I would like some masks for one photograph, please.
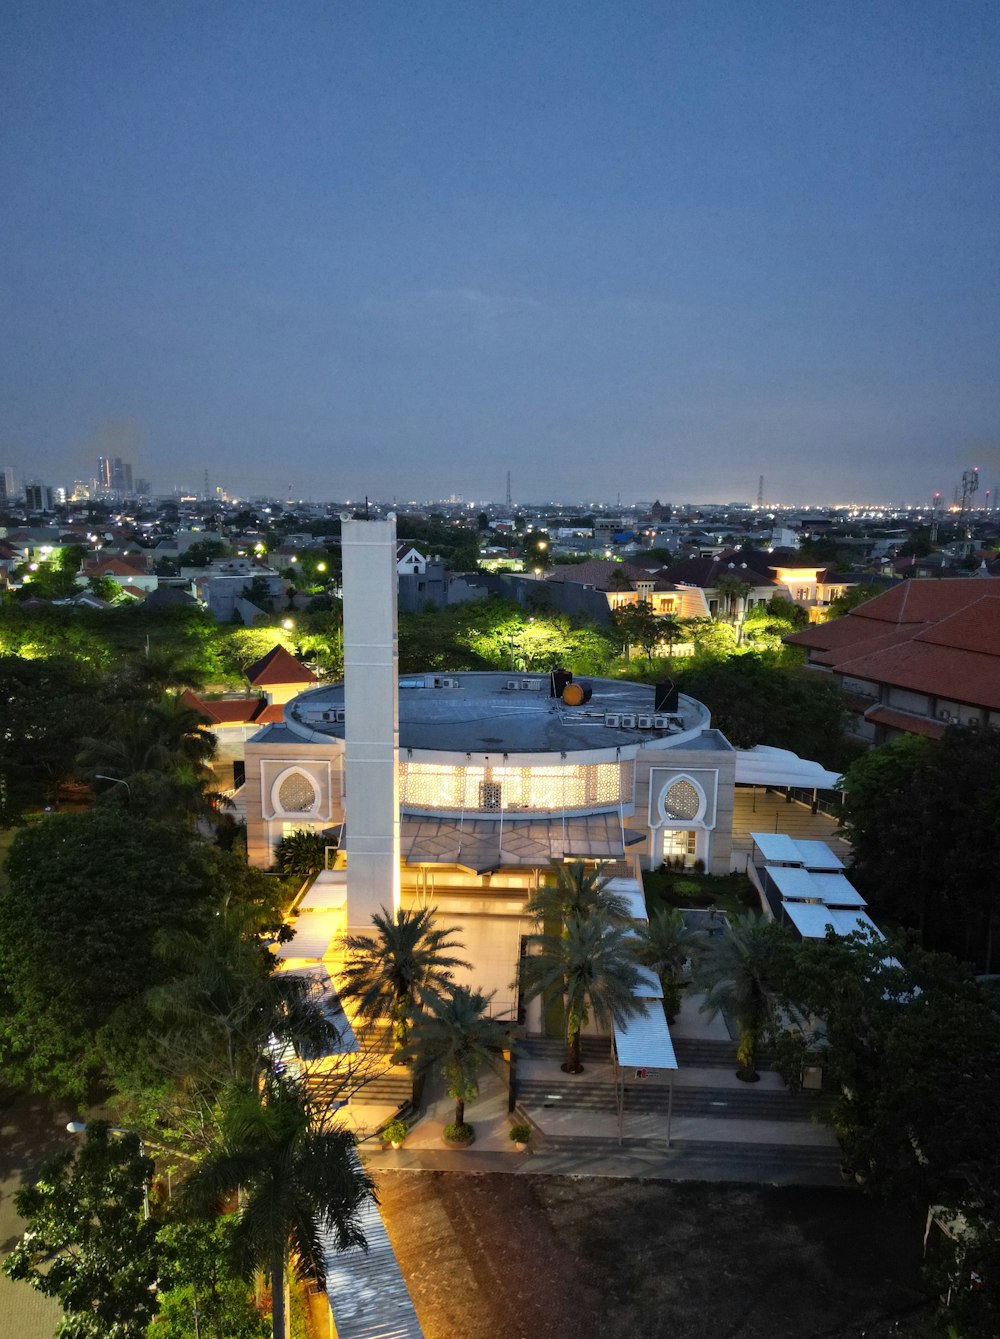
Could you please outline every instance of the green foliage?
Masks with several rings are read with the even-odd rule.
[[[551,860],[551,873],[530,896],[525,912],[539,925],[554,921],[563,922],[571,917],[584,918],[595,913],[604,913],[612,920],[623,923],[630,919],[631,910],[627,899],[608,890],[609,876],[603,875],[601,866],[589,867],[582,861],[566,862]]]
[[[677,678],[681,690],[707,705],[712,714],[713,722],[737,748],[750,748],[760,743],[787,749],[836,769],[853,751],[842,735],[847,713],[845,696],[831,677],[768,664],[759,656],[749,654],[720,661],[701,663],[679,671]]]
[[[615,924],[604,913],[594,913],[585,918],[569,917],[558,933],[543,933],[529,936],[529,953],[521,959],[520,981],[525,999],[562,997],[566,1027],[566,1057],[563,1067],[567,1072],[581,1072],[579,1053],[580,1033],[591,1015],[605,1028],[647,1011],[645,1004],[632,993],[641,980],[634,954],[634,934],[630,927]]]
[[[298,829],[282,836],[277,844],[275,852],[275,867],[281,875],[307,879],[325,868],[327,847],[337,844],[323,834],[308,829]]]
[[[454,955],[462,947],[454,938],[455,930],[434,928],[434,909],[398,909],[394,915],[383,908],[372,917],[376,935],[349,936],[346,941],[349,957],[340,977],[342,998],[353,1000],[359,1016],[371,1023],[390,1020],[397,1049],[405,1046],[414,1015],[451,989],[453,968],[469,968],[469,963]]]
[[[519,1144],[529,1144],[532,1133],[532,1129],[530,1125],[518,1123],[511,1126],[509,1132],[509,1137],[512,1142]]]
[[[223,542],[216,540],[202,540],[191,545],[179,556],[181,564],[185,567],[206,568],[212,562],[232,555],[232,550]]]
[[[271,1277],[274,1339],[285,1339],[284,1282],[290,1251],[299,1276],[324,1283],[324,1252],[320,1232],[331,1232],[337,1250],[367,1246],[358,1217],[366,1201],[375,1198],[374,1186],[354,1152],[354,1135],[346,1129],[313,1120],[299,1092],[289,1084],[273,1079],[259,1087],[233,1089],[227,1096],[221,1112],[221,1141],[200,1160],[183,1185],[181,1201],[198,1216],[212,1216],[221,1200],[240,1191],[240,1202],[231,1236],[230,1257],[239,1275],[249,1279],[256,1268],[266,1269]]]
[[[27,1224],[26,1232],[2,1266],[11,1279],[24,1280],[46,1295],[57,1299],[66,1313],[57,1332],[68,1339],[142,1339],[157,1308],[155,1289],[160,1263],[156,1222],[143,1220],[143,1191],[154,1166],[143,1154],[136,1135],[112,1136],[104,1123],[88,1125],[86,1140],[78,1150],[60,1153],[45,1166],[37,1183],[23,1188],[15,1195],[15,1206]]]
[[[839,618],[878,595],[883,594],[885,588],[881,586],[861,584],[846,590],[844,594],[831,600],[827,608],[827,616],[828,620]]]
[[[661,621],[647,601],[641,601],[636,604],[624,604],[611,611],[611,623],[621,635],[625,643],[626,651],[632,646],[640,646],[650,664],[664,633]]]
[[[1000,731],[975,725],[948,727],[939,741],[909,735],[866,753],[851,765],[845,777],[843,823],[854,853],[854,875],[875,910],[914,930],[926,947],[949,950],[992,971],[990,956],[997,913],[996,872],[1000,865]]]
[[[446,995],[428,997],[424,1012],[415,1018],[403,1058],[412,1063],[416,1074],[424,1073],[437,1065],[445,1079],[448,1093],[456,1100],[455,1125],[463,1125],[465,1104],[478,1094],[478,1075],[483,1064],[495,1066],[502,1053],[514,1044],[511,1024],[490,1017],[488,1011],[493,995],[461,986],[452,986]]]
[[[194,1339],[196,1306],[201,1336],[222,1336],[226,1339],[266,1339],[271,1327],[254,1306],[245,1281],[232,1269],[234,1216],[227,1215],[204,1221],[167,1223],[160,1230],[161,1271],[158,1283],[159,1310],[149,1333],[149,1339]]]
[[[453,1122],[443,1126],[443,1138],[450,1143],[464,1146],[474,1142],[475,1134],[473,1127],[466,1123]]]
[[[696,959],[706,946],[707,942],[704,932],[688,927],[681,912],[673,907],[654,912],[645,928],[640,928],[640,937],[637,955],[640,961],[656,971],[664,992],[664,1010],[669,1022],[673,1022],[680,1008],[682,990],[687,983],[685,968],[689,960]]]
[[[398,1119],[388,1121],[382,1128],[381,1135],[384,1140],[393,1144],[401,1144],[408,1134],[409,1128],[406,1122]]]
[[[737,1029],[737,1056],[740,1066],[737,1076],[746,1081],[757,1080],[756,1061],[759,1046],[773,1016],[773,1005],[769,990],[776,939],[783,933],[760,913],[748,912],[745,916],[733,918],[722,935],[712,937],[695,965],[694,984],[706,994],[701,1009],[712,1018],[724,1012]]]
[[[0,1015],[0,1052],[6,1077],[39,1090],[82,1097],[91,1077],[102,1072],[108,1060],[106,1049],[114,1019],[126,1019],[123,1038],[136,1034],[145,991],[163,977],[153,947],[158,934],[173,929],[206,928],[233,860],[182,827],[129,813],[124,807],[99,806],[86,813],[54,815],[21,831],[12,843],[7,862],[8,887],[0,894],[0,979],[5,999]]]

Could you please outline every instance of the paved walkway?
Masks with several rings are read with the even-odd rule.
[[[731,868],[740,872],[745,871],[752,849],[751,832],[785,833],[794,838],[825,841],[842,860],[849,860],[851,853],[850,845],[838,834],[838,826],[834,819],[822,813],[812,814],[809,807],[797,802],[787,802],[784,797],[759,787],[737,786],[735,790]]]
[[[0,1256],[5,1257],[20,1238],[24,1225],[14,1209],[13,1195],[23,1182],[31,1177],[41,1163],[65,1146],[72,1136],[65,1134],[65,1123],[76,1114],[47,1099],[19,1095],[15,1098],[0,1092]],[[25,1283],[12,1281],[0,1272],[0,1335],[5,1339],[52,1339],[62,1314],[60,1306]]]
[[[519,1153],[510,1141],[506,1080],[489,1072],[483,1076],[480,1097],[467,1106],[467,1119],[477,1131],[474,1145],[460,1150],[443,1143],[443,1127],[454,1118],[454,1104],[436,1078],[429,1080],[425,1107],[400,1150],[387,1149],[370,1131],[376,1126],[371,1108],[363,1109],[370,1122],[360,1145],[365,1162],[375,1171],[435,1171],[625,1177],[673,1180],[739,1181],[772,1184],[841,1185],[836,1139],[827,1126],[804,1118],[771,1118],[768,1113],[785,1095],[798,1114],[800,1100],[788,1095],[778,1075],[764,1070],[760,1083],[749,1086],[736,1079],[734,1069],[682,1067],[675,1076],[675,1094],[700,1090],[721,1106],[731,1097],[739,1116],[674,1114],[668,1147],[664,1110],[625,1110],[621,1145],[611,1086],[614,1074],[610,1061],[587,1059],[585,1074],[575,1078],[561,1072],[558,1055],[526,1057],[519,1062],[518,1075],[538,1095],[538,1079],[550,1082],[550,1102],[535,1097],[519,1103],[541,1133],[530,1152]],[[686,997],[671,1034],[678,1039],[728,1042],[728,1034],[720,1016],[711,1021],[698,1011],[698,997]],[[576,1083],[588,1094],[584,1103],[562,1106],[560,1096]],[[743,1115],[748,1095],[761,1094],[764,1118]],[[645,1081],[662,1088],[666,1078]]]

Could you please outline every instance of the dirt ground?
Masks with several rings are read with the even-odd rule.
[[[384,1218],[427,1339],[681,1339],[869,1339],[920,1334],[927,1307],[919,1284],[920,1226],[876,1207],[851,1191],[580,1178],[399,1172],[383,1174],[378,1185]]]

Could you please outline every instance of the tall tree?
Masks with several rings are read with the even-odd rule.
[[[713,1018],[723,1011],[737,1028],[737,1057],[740,1066],[736,1076],[746,1082],[757,1081],[756,1059],[759,1046],[773,1014],[773,1005],[768,989],[769,968],[774,954],[772,924],[759,913],[750,912],[731,921],[725,933],[712,939],[696,966],[694,977],[695,986],[704,990],[706,996],[700,1009]]]
[[[520,979],[525,999],[561,997],[565,1023],[566,1051],[562,1070],[576,1075],[584,1070],[580,1060],[580,1035],[592,1015],[603,1028],[622,1023],[636,1014],[646,1014],[646,1005],[633,994],[641,979],[634,953],[634,932],[611,921],[606,915],[594,913],[585,918],[569,917],[561,934],[539,934],[528,937],[529,953],[520,960]]]
[[[426,1011],[415,1020],[407,1048],[407,1057],[413,1064],[415,1073],[422,1074],[435,1067],[439,1067],[446,1081],[449,1094],[456,1100],[455,1125],[462,1126],[465,1121],[465,1105],[478,1094],[480,1072],[484,1064],[495,1067],[499,1057],[514,1044],[512,1023],[490,1017],[488,1012],[493,993],[487,995],[476,989],[456,985],[446,996],[429,998]]]
[[[157,1307],[155,1287],[160,1268],[156,1223],[143,1217],[144,1191],[154,1168],[134,1134],[113,1135],[105,1123],[93,1123],[81,1148],[60,1153],[45,1166],[37,1183],[22,1188],[15,1196],[15,1206],[28,1228],[2,1267],[11,1279],[26,1281],[39,1291],[58,1300],[66,1313],[57,1332],[66,1339],[144,1339]]]
[[[231,1243],[235,1262],[248,1278],[255,1269],[265,1269],[271,1279],[273,1339],[287,1339],[285,1288],[290,1254],[299,1275],[325,1285],[323,1233],[331,1233],[337,1250],[367,1245],[359,1218],[366,1201],[376,1199],[373,1184],[355,1154],[353,1133],[336,1125],[315,1125],[299,1091],[274,1077],[261,1088],[236,1088],[228,1095],[221,1116],[221,1143],[204,1157],[183,1185],[182,1200],[197,1213],[210,1216],[225,1198],[240,1191],[240,1203]]]
[[[673,908],[664,908],[655,913],[645,928],[640,928],[638,955],[640,961],[655,970],[663,988],[665,1013],[669,1022],[673,1022],[680,1008],[682,990],[687,982],[684,972],[686,963],[696,960],[708,942],[704,932],[688,927],[680,910]]]
[[[412,1018],[433,998],[446,993],[451,987],[453,970],[470,966],[455,953],[461,948],[453,930],[435,928],[434,923],[435,910],[427,908],[408,910],[401,907],[394,914],[383,908],[371,918],[377,934],[347,937],[346,945],[350,956],[341,974],[341,996],[353,1000],[361,1017],[369,1022],[390,1021],[393,1041],[397,1051],[405,1047]]]
[[[530,896],[526,912],[540,925],[565,921],[573,917],[583,919],[594,913],[603,913],[613,920],[624,923],[630,919],[630,906],[627,899],[609,889],[610,876],[604,875],[601,865],[589,866],[583,861],[564,862],[551,860],[551,875]]]

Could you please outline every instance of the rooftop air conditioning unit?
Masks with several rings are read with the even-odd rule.
[[[653,715],[653,728],[659,730],[666,730],[670,728],[671,719],[668,715],[660,714]]]
[[[942,709],[937,712],[937,719],[946,722],[952,721],[952,713],[946,709]]]
[[[616,728],[620,728],[622,721],[621,715],[617,713],[606,713],[604,717],[604,723],[606,727]]]
[[[328,722],[332,722],[336,723],[345,721],[345,712],[344,707],[322,711],[322,719]]]
[[[515,679],[513,680],[507,680],[505,685],[506,689],[511,690],[517,690],[519,686],[519,681]]]
[[[451,689],[459,687],[459,679],[452,677],[435,677],[433,680],[433,687],[438,688],[444,688]]]
[[[633,714],[622,714],[620,720],[622,728],[636,729],[636,716]]]
[[[646,714],[640,714],[636,719],[637,727],[642,730],[651,730],[653,727],[653,716]]]

